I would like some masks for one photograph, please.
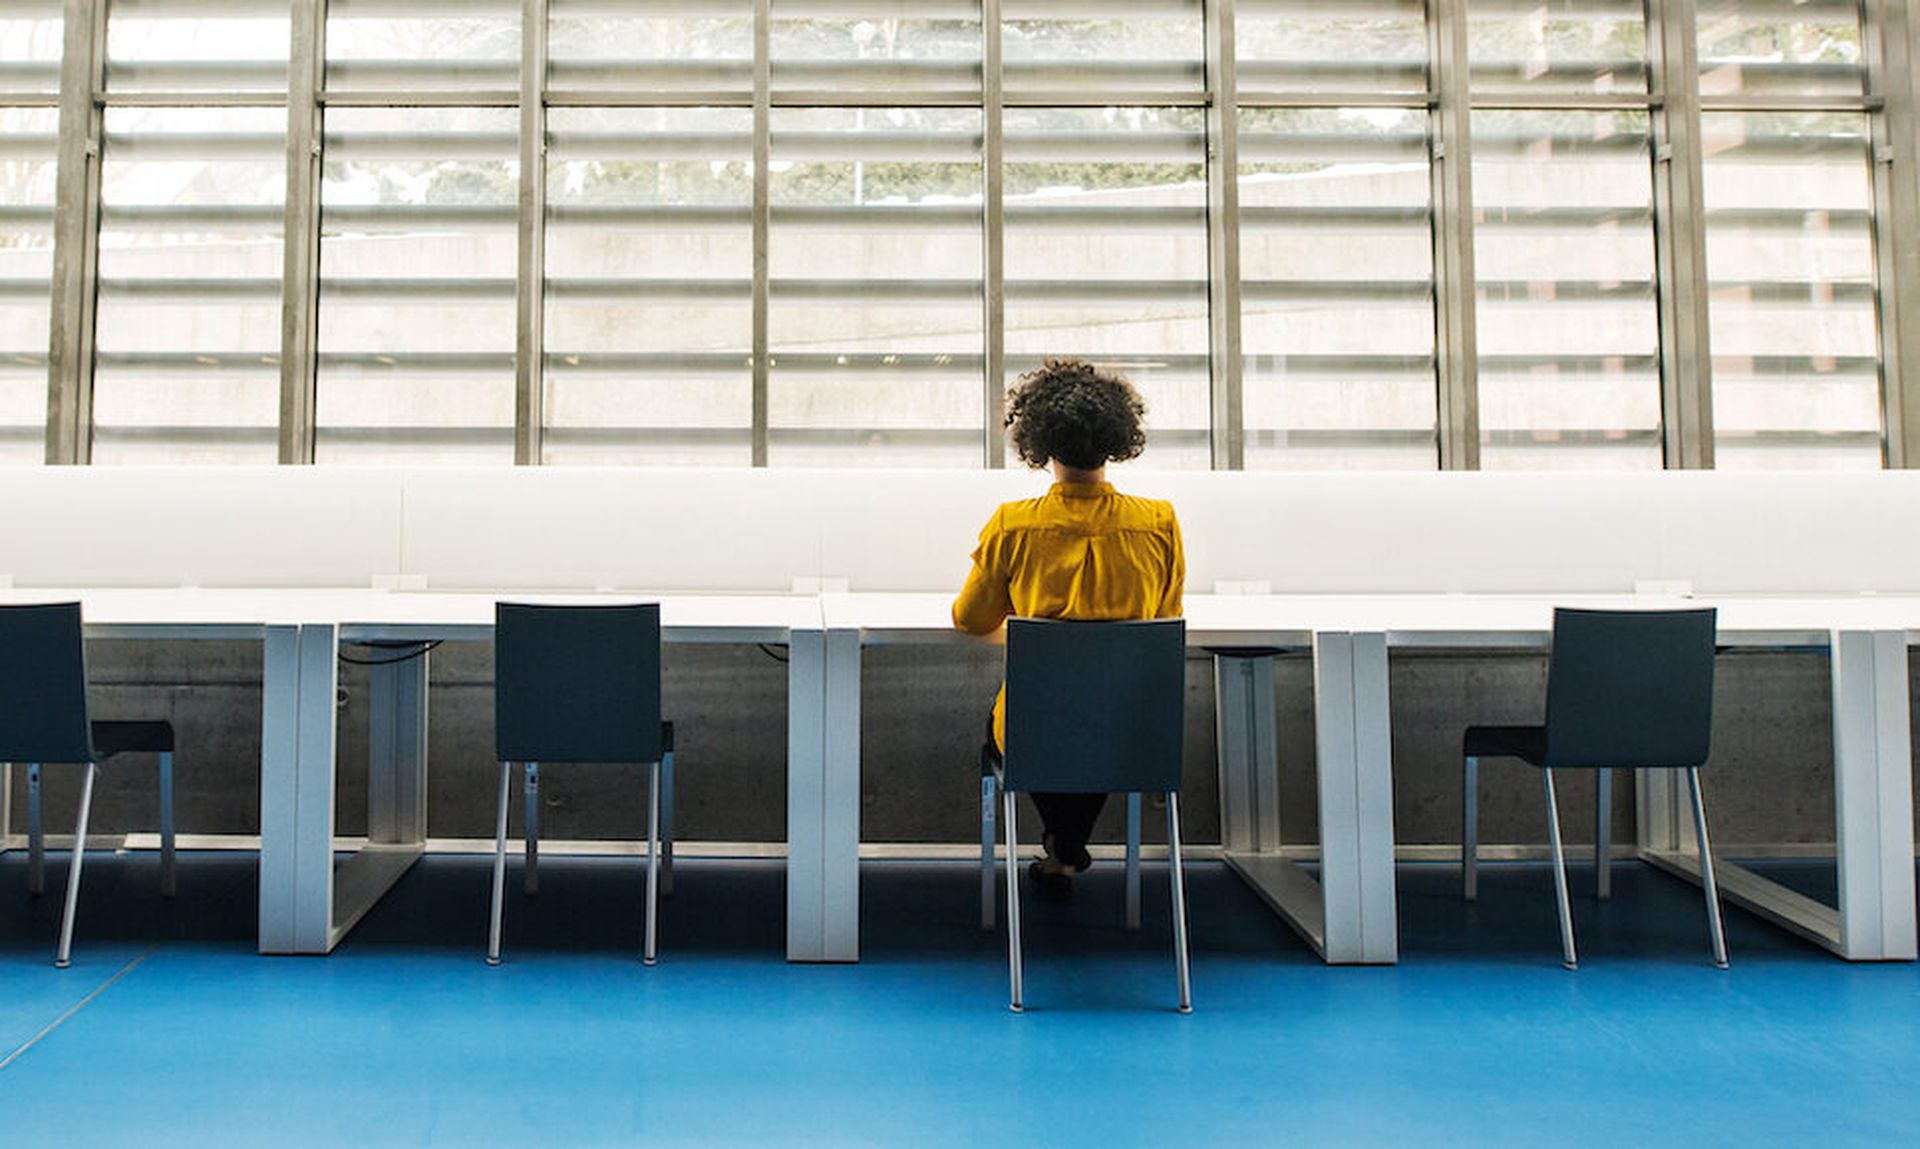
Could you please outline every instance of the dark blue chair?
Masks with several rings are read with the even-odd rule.
[[[1006,888],[1012,1011],[1023,1011],[1023,966],[1014,796],[1019,792],[1165,794],[1175,952],[1181,1012],[1191,1012],[1189,962],[1180,839],[1178,794],[1182,775],[1185,669],[1184,620],[1076,621],[1015,618],[1007,622],[1005,752],[997,774],[1006,849]]]
[[[657,903],[662,883],[662,805],[671,801],[673,726],[661,718],[661,645],[659,604],[604,606],[498,604],[496,608],[496,756],[501,765],[488,963],[499,964],[511,767],[516,761],[523,766],[527,813],[526,887],[529,895],[537,889],[538,770],[541,763],[643,763],[649,766],[647,895],[643,961],[652,966],[657,956]]]
[[[1477,898],[1478,765],[1481,758],[1512,756],[1540,769],[1544,781],[1565,967],[1577,968],[1564,854],[1554,789],[1555,769],[1598,769],[1599,808],[1595,850],[1599,898],[1609,897],[1611,769],[1664,768],[1686,771],[1689,781],[1714,960],[1723,969],[1728,961],[1698,770],[1710,751],[1716,618],[1714,609],[1671,611],[1611,611],[1555,609],[1548,673],[1546,719],[1543,726],[1472,726],[1463,739],[1464,773],[1463,892],[1467,901]]]
[[[44,841],[41,812],[42,770],[45,764],[76,764],[85,766],[55,965],[68,967],[94,783],[99,763],[124,753],[151,753],[159,756],[162,839],[162,895],[171,898],[175,890],[175,840],[172,810],[174,730],[167,721],[91,721],[88,714],[86,665],[80,603],[0,606],[0,763],[24,763],[28,772],[29,891],[36,896],[44,891]]]

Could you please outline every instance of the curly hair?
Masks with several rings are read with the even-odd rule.
[[[1019,458],[1037,469],[1055,460],[1078,470],[1094,470],[1109,461],[1122,462],[1139,456],[1147,443],[1142,423],[1146,405],[1133,386],[1120,375],[1102,372],[1089,362],[1073,359],[1047,359],[1042,368],[1022,375],[1007,394],[1005,421]]]

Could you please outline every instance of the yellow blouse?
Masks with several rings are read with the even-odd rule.
[[[1105,483],[1055,483],[1045,497],[1002,504],[982,530],[972,557],[972,571],[952,607],[954,625],[965,632],[984,635],[996,630],[1008,616],[1094,620],[1180,617],[1186,565],[1179,527],[1170,502],[1123,495]],[[995,740],[1004,743],[1004,686],[994,707]]]

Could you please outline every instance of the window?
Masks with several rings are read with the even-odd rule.
[[[94,395],[93,460],[98,463],[207,462],[273,462],[277,456],[286,112],[277,108],[109,107],[105,113]]]
[[[58,112],[52,108],[0,107],[0,464],[32,464],[43,459],[46,417]],[[19,30],[0,20],[0,40]]]
[[[105,73],[109,93],[198,92],[286,92],[288,85],[288,67],[291,33],[288,0],[223,0],[215,5],[203,0],[110,0]]]
[[[1118,370],[1132,380],[1147,402],[1151,465],[1207,468],[1210,462],[1208,272],[1203,116],[1198,108],[1117,106],[1089,108],[1009,108],[1005,114],[1005,353],[1009,375],[1037,368],[1046,357],[1073,356]]]
[[[1428,84],[1428,40],[1424,0],[1235,0],[1235,42],[1238,88],[1241,94],[1268,92],[1348,93],[1425,95]]]
[[[545,323],[545,459],[549,462],[746,465],[752,460],[752,115],[748,109],[678,108],[603,109],[565,108],[549,113]]]
[[[511,462],[514,427],[518,170],[516,110],[488,108],[332,108],[327,111],[323,186],[315,459],[322,462]]]
[[[772,122],[770,278],[769,463],[774,464],[979,466],[984,436],[980,114],[974,109],[883,108],[775,109]]]
[[[1647,114],[1640,111],[1477,111],[1473,117],[1476,301],[1482,467],[1657,469],[1663,465],[1658,312],[1654,270],[1651,170]]]
[[[1390,108],[1242,109],[1238,127],[1246,464],[1248,468],[1433,469],[1438,460],[1430,189],[1425,111]]]

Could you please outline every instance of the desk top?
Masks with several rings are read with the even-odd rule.
[[[812,596],[577,594],[478,594],[368,589],[183,588],[12,588],[0,590],[0,604],[80,601],[89,633],[97,637],[259,638],[269,625],[338,624],[345,639],[491,639],[495,601],[578,604],[660,602],[664,641],[680,643],[786,642],[790,631],[820,628],[819,600]]]
[[[1687,598],[1645,595],[1579,596],[1393,595],[1318,596],[1272,595],[1188,595],[1185,601],[1189,645],[1221,647],[1310,647],[1314,632],[1386,631],[1390,646],[1448,648],[1544,646],[1555,606],[1601,609],[1681,609],[1710,606],[1719,610],[1718,628],[1723,641],[1740,646],[1824,646],[1831,630],[1893,630],[1909,632],[1909,641],[1920,641],[1920,597],[1835,596],[1829,597],[1735,597]],[[980,641],[952,630],[949,594],[823,594],[823,616],[829,629],[860,629],[867,644]]]

